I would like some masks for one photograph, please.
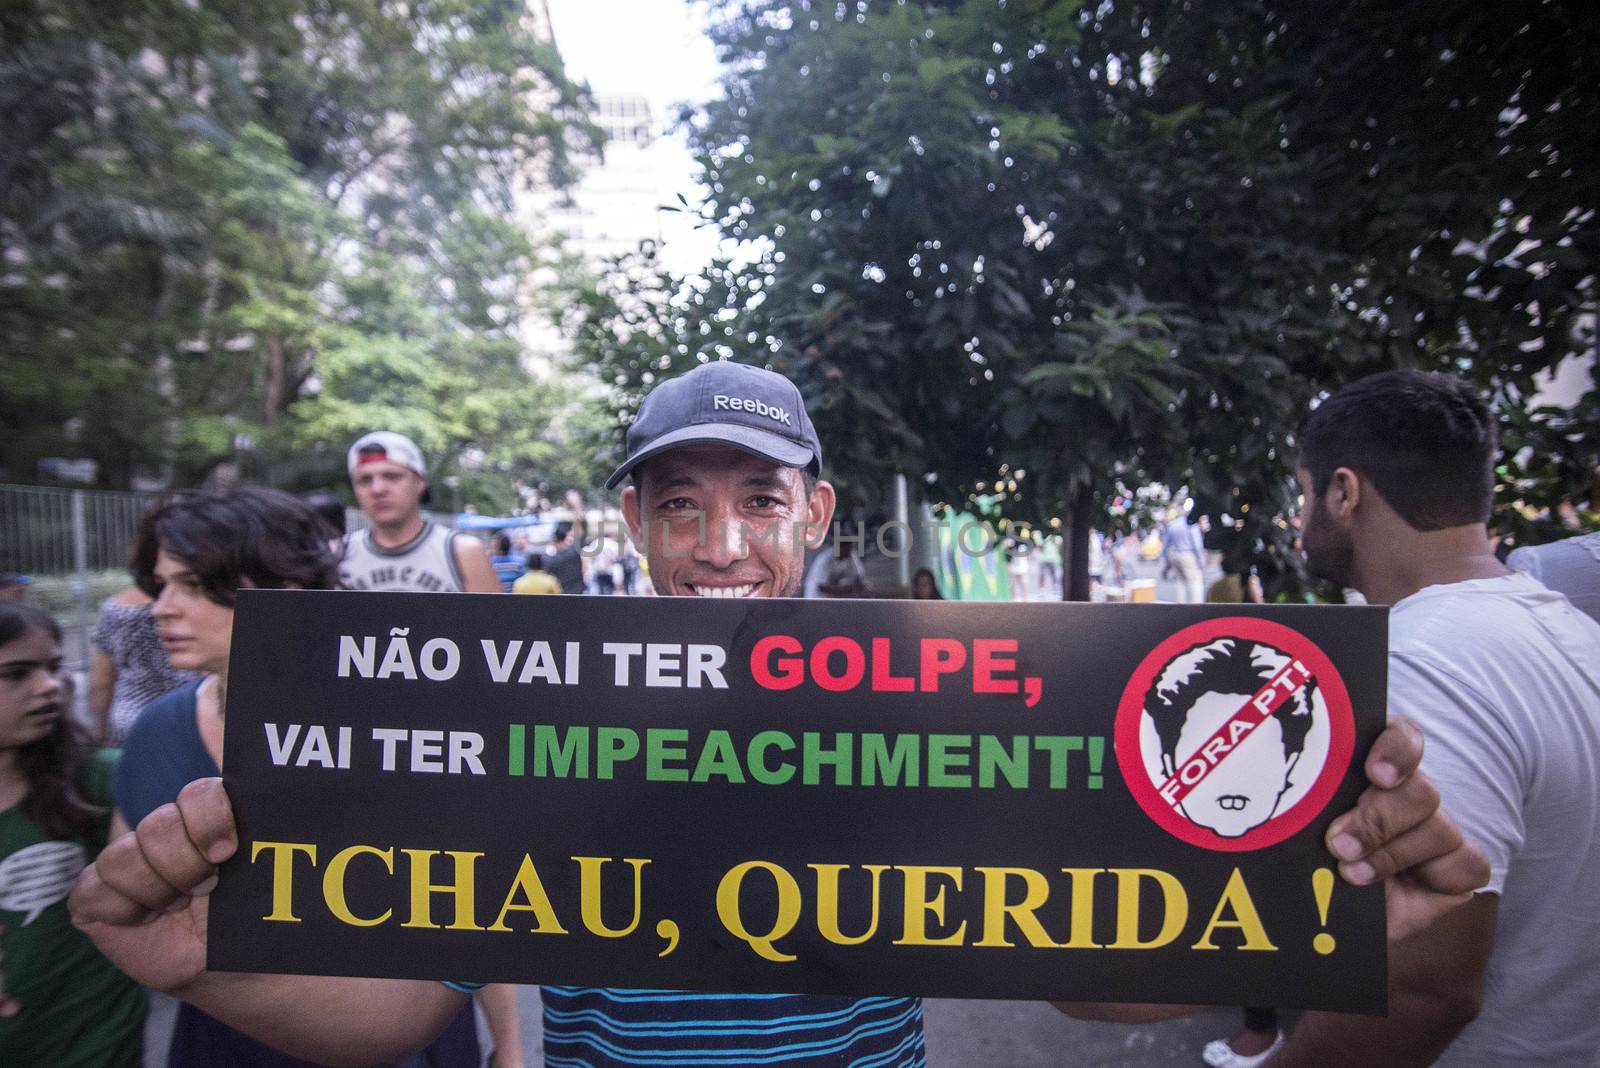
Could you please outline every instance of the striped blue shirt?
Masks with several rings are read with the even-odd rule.
[[[544,986],[544,1060],[548,1068],[611,1068],[615,1066],[785,1065],[826,1065],[853,1068],[920,1068],[926,1064],[921,1002],[908,998],[767,994],[725,994],[676,991]]]

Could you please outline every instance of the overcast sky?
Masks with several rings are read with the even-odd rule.
[[[595,92],[607,94],[638,93],[647,96],[659,113],[666,114],[671,105],[683,99],[701,103],[716,93],[717,64],[712,46],[704,34],[705,6],[677,0],[548,0],[555,38],[570,77],[588,81]]]
[[[665,135],[665,126],[676,117],[676,104],[702,103],[718,95],[718,66],[712,44],[704,34],[705,6],[678,0],[547,0],[554,36],[569,78],[587,83],[597,95],[638,94],[648,98],[660,132],[678,147],[674,152],[661,145],[651,155],[660,167],[666,203],[680,192],[691,204],[699,204],[703,194],[694,179],[697,169],[681,134]],[[704,265],[718,250],[714,231],[693,229],[684,216],[666,216],[662,222],[662,261],[672,270],[685,273]]]

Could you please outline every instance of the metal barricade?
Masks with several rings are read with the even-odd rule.
[[[161,494],[38,487],[0,484],[0,570],[28,576],[39,591],[38,597],[67,629],[66,658],[74,672],[86,668],[88,656],[87,635],[92,631],[96,602],[127,582],[126,567],[143,515],[161,500]]]

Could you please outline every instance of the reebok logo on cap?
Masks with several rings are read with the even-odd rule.
[[[657,385],[642,402],[636,419],[626,432],[627,458],[608,479],[606,488],[615,488],[641,463],[667,450],[694,445],[727,445],[781,466],[803,469],[820,476],[823,452],[815,430],[808,416],[800,389],[785,377],[769,369],[716,359]]]
[[[787,426],[793,426],[789,411],[780,407],[770,406],[758,400],[730,396],[725,394],[718,394],[713,397],[713,408],[719,410],[733,410],[747,412],[771,419]]]

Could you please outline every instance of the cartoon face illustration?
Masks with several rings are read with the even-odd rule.
[[[1157,676],[1143,702],[1157,739],[1156,766],[1149,769],[1160,793],[1189,820],[1225,838],[1238,838],[1271,819],[1293,786],[1312,726],[1326,715],[1314,679],[1281,650],[1243,639],[1225,638],[1197,646],[1178,656]],[[1275,708],[1274,714],[1238,716],[1241,710],[1265,699]],[[1324,742],[1307,773],[1314,779],[1326,754]]]

